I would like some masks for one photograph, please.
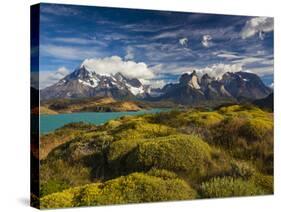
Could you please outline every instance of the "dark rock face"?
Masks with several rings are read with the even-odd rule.
[[[246,99],[251,100],[260,99],[265,97],[271,93],[271,89],[264,85],[261,79],[256,75],[252,73],[244,72],[228,73],[230,72],[224,74],[221,79],[216,79],[211,77],[207,74],[203,75],[200,80],[194,70],[191,74],[186,73],[181,76],[178,83],[174,84],[168,84],[163,87],[162,91],[164,94],[159,98],[165,99],[169,99],[182,104],[196,104],[208,100],[212,101],[221,100],[233,100]]]
[[[271,94],[270,94],[266,97],[262,99],[260,99],[253,101],[253,105],[254,104],[261,108],[267,109],[271,111],[274,111],[274,96],[272,92]]]
[[[256,75],[252,73],[244,72],[238,72],[236,73],[227,73],[223,75],[223,77],[221,81],[224,85],[227,91],[235,98],[242,97],[250,99],[260,99],[265,97],[271,93],[271,89],[265,86],[261,79]]]

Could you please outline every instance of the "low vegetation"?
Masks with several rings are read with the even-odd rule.
[[[94,183],[68,189],[61,192],[55,193],[45,196],[41,200],[41,207],[44,208],[54,207],[55,208],[62,207],[85,206],[89,206],[113,204],[136,203],[158,201],[168,201],[175,200],[194,199],[196,196],[196,192],[183,180],[171,173],[168,172],[158,176],[148,173],[146,174],[142,173],[133,173],[127,176],[122,176],[112,180],[107,181],[103,183]]]
[[[175,103],[164,101],[154,102],[136,101],[132,100],[122,101],[118,101],[110,97],[99,97],[101,98],[95,97],[97,98],[92,98],[70,99],[55,99],[42,101],[40,107],[40,113],[43,114],[71,113],[76,112],[111,112],[134,111],[138,111],[146,109],[157,108],[166,108],[175,107]]]
[[[231,105],[212,110],[202,109],[174,110],[166,112],[136,116],[125,116],[116,120],[112,120],[101,126],[81,123],[70,124],[41,137],[40,198],[42,208],[50,208],[80,206],[114,204],[206,198],[213,198],[238,196],[264,195],[273,193],[273,114],[250,105]]]

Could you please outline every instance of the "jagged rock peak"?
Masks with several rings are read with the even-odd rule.
[[[192,70],[194,71],[190,74],[186,73],[182,75],[181,76],[179,82],[180,80],[180,84],[184,85],[188,85],[193,88],[196,89],[200,89],[199,80],[195,70]]]

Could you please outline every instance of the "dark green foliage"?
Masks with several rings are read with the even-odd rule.
[[[55,161],[50,161],[42,163],[41,162],[40,169],[40,192],[44,197],[44,195],[63,190],[70,187],[86,184],[91,182],[91,169],[80,164],[71,165],[68,163],[62,160],[53,160]]]
[[[61,128],[59,129],[62,130],[68,129],[77,130],[92,130],[96,129],[95,125],[83,122],[73,122],[75,123],[70,123],[65,125]]]
[[[67,188],[69,188],[68,182],[67,184],[65,181],[52,180],[50,180],[46,182],[41,184],[40,187],[40,195],[41,197],[49,194],[58,192],[63,190]]]

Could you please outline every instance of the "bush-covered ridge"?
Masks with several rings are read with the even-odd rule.
[[[54,207],[55,208],[62,207],[85,206],[89,206],[111,204],[137,203],[144,202],[177,200],[192,199],[196,198],[196,192],[183,180],[179,178],[174,174],[163,170],[157,170],[152,173],[148,172],[147,174],[141,173],[133,173],[127,176],[122,176],[112,180],[107,181],[103,183],[94,183],[72,188],[56,193],[45,196],[41,199],[41,207],[44,208]]]
[[[44,144],[41,152],[46,152],[41,161],[41,170],[40,174],[41,186],[40,190],[42,207],[48,208],[60,207],[156,201],[199,198],[203,198],[273,194],[273,114],[249,105],[232,105],[213,110],[191,109],[187,111],[173,111],[137,116],[126,116],[116,120],[112,120],[101,126],[96,126],[82,123],[70,124],[44,137],[48,142],[57,144],[52,147],[46,145],[48,150],[44,151]],[[178,190],[166,192],[173,187]]]

